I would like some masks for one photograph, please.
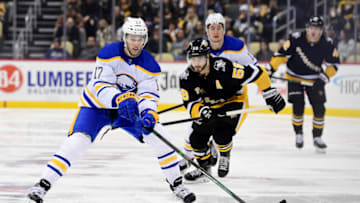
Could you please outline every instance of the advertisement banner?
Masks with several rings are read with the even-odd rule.
[[[0,107],[58,107],[75,108],[83,88],[88,82],[92,75],[92,71],[95,66],[95,61],[61,61],[29,60],[0,60]],[[360,112],[360,68],[355,64],[341,64],[338,73],[332,78],[330,83],[326,85],[327,97],[326,107],[331,111],[332,109],[351,112],[351,111]],[[182,104],[179,82],[180,74],[187,68],[186,62],[160,63],[162,73],[158,81],[160,92],[160,105],[164,106]],[[253,83],[248,86],[249,101],[251,106],[257,106],[265,104],[262,94]],[[282,95],[287,99],[287,82],[280,80],[272,80],[272,86],[277,88]],[[283,77],[286,69],[286,65],[281,65],[279,69],[275,74],[278,77]],[[306,106],[309,107],[308,99],[306,98]]]

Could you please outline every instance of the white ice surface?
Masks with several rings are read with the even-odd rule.
[[[289,115],[249,114],[238,134],[234,139],[234,146],[231,157],[230,174],[225,178],[218,178],[215,167],[212,174],[241,198],[250,203],[280,202],[284,198],[289,203],[360,203],[360,118],[327,117],[323,138],[329,147],[326,154],[315,153],[311,136],[312,117],[306,115],[304,124],[305,145],[302,150],[295,149],[294,136]],[[97,140],[82,160],[71,167],[65,176],[56,183],[44,199],[46,203],[163,203],[181,202],[174,198],[151,150],[147,145],[138,143],[135,139],[121,130],[116,130],[107,134],[103,140]],[[45,165],[63,142],[75,114],[75,109],[60,110],[32,109],[0,109],[0,203],[26,202],[25,198],[26,190],[38,180]],[[224,203],[236,201],[215,184],[211,182],[202,184],[186,184],[197,196],[197,203]],[[186,124],[180,124],[166,127],[174,136],[176,146],[183,151],[183,137],[186,132]],[[187,118],[186,112],[170,112],[161,115],[161,122]]]

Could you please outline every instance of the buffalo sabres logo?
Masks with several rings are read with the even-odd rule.
[[[137,86],[137,82],[134,79],[134,78],[129,75],[125,74],[121,74],[117,75],[117,85],[121,92],[132,91],[136,91]]]
[[[226,63],[222,60],[221,59],[216,61],[215,60],[214,69],[218,71],[221,69],[224,73],[225,71],[225,67]]]

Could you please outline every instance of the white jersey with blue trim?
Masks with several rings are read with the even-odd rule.
[[[224,42],[221,48],[222,49],[216,50],[210,49],[210,54],[215,57],[223,57],[242,65],[256,65],[257,63],[257,59],[250,53],[245,44],[242,40],[237,38],[225,35],[224,38]]]
[[[104,46],[99,52],[96,61],[96,67],[92,74],[92,77],[88,84],[84,89],[79,102],[80,107],[111,109],[118,109],[115,98],[120,94],[129,91],[135,92],[137,95],[139,112],[141,112],[145,109],[150,109],[157,111],[159,100],[159,92],[157,83],[157,79],[161,73],[160,67],[152,55],[145,50],[143,50],[139,56],[132,58],[126,55],[124,51],[124,42],[117,42]]]

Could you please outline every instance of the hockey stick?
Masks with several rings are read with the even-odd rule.
[[[231,116],[240,114],[244,113],[257,111],[262,110],[268,109],[271,107],[267,105],[266,106],[262,106],[253,108],[242,109],[227,111],[225,115],[226,116]],[[167,122],[161,123],[164,126],[175,124],[187,122],[202,119],[202,117],[194,117],[196,118],[191,118],[179,120]]]
[[[179,108],[183,106],[183,104],[180,104],[175,106],[159,111],[158,114],[164,113],[168,111],[172,111],[171,110]]]
[[[311,82],[301,81],[293,80],[285,78],[278,77],[274,76],[270,76],[272,77],[270,78],[277,79],[290,82],[296,83],[306,86],[313,86],[313,83]]]
[[[195,167],[198,169],[212,181],[217,185],[231,196],[236,200],[241,203],[245,203],[245,201],[243,200],[234,193],[228,188],[215,178],[209,173],[190,158],[186,155],[180,150],[170,142],[166,139],[163,136],[153,129],[152,130],[152,131],[157,137],[174,150],[183,158],[193,165]],[[150,130],[152,129],[147,129]]]

